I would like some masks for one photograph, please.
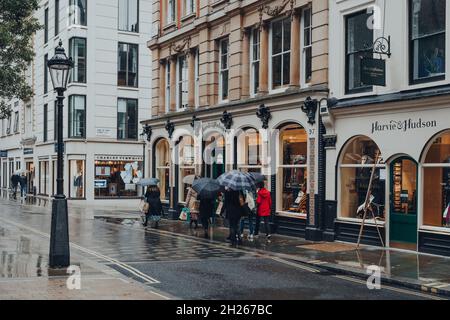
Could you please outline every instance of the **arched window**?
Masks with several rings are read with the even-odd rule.
[[[155,160],[156,168],[156,178],[160,180],[159,184],[161,193],[161,199],[169,202],[170,196],[170,149],[168,141],[163,138],[156,143],[155,148],[156,162]]]
[[[204,167],[203,176],[215,179],[225,172],[225,164],[226,160],[225,153],[225,139],[222,134],[217,132],[213,132],[208,135],[204,138],[204,144],[203,153]]]
[[[241,131],[236,140],[237,156],[237,166],[239,170],[247,172],[261,172],[262,167],[262,163],[261,159],[262,153],[261,137],[259,133],[255,128],[249,128]]]
[[[450,167],[450,130],[440,135],[434,140],[427,153],[423,167],[423,226],[442,227],[450,228]]]
[[[342,218],[351,218],[358,219],[362,218],[363,211],[359,210],[364,207],[371,175],[377,153],[379,153],[379,159],[381,159],[381,153],[376,143],[369,138],[361,136],[350,141],[344,148],[340,165],[340,205],[339,216]],[[385,216],[385,196],[386,177],[387,173],[385,164],[379,160],[375,167],[376,168],[373,181],[371,195],[372,193],[372,208],[376,217],[383,221]]]
[[[279,164],[277,173],[278,179],[278,186],[277,190],[279,202],[277,210],[283,212],[297,215],[302,218],[306,218],[307,212],[307,171],[308,155],[307,135],[306,130],[298,124],[291,124],[283,127],[280,131],[279,156]]]
[[[192,136],[182,136],[179,141],[175,149],[175,154],[178,155],[179,175],[179,179],[178,183],[179,189],[179,202],[185,202],[189,185],[185,184],[183,181],[184,178],[191,175],[195,175],[195,165],[194,144],[194,140]]]

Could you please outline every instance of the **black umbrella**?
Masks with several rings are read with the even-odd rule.
[[[258,172],[251,172],[249,173],[255,181],[255,183],[261,183],[267,180],[266,176],[265,176],[262,174]]]
[[[194,181],[192,187],[197,193],[198,194],[198,198],[207,199],[214,199],[216,198],[218,193],[221,189],[222,188],[220,185],[216,180],[208,178],[202,178]]]

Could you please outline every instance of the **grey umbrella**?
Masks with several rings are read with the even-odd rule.
[[[241,172],[241,171],[234,170],[221,175],[217,180],[221,186],[226,187],[232,190],[237,191],[247,190],[251,190],[255,188],[255,179],[248,173]]]
[[[137,184],[137,185],[144,186],[157,186],[160,181],[159,179],[155,178],[147,178],[145,179],[141,179]]]
[[[222,188],[218,182],[216,180],[208,178],[202,178],[194,181],[192,187],[197,193],[198,194],[198,198],[203,199],[214,199],[217,197],[218,193]]]

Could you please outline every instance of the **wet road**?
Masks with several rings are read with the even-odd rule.
[[[368,290],[365,282],[354,278],[335,275],[291,261],[259,252],[231,247],[225,243],[219,243],[178,234],[165,230],[144,230],[140,224],[136,223],[111,219],[81,219],[74,209],[70,215],[70,235],[72,252],[110,267],[129,277],[146,284],[150,290],[155,289],[172,297],[183,299],[228,299],[251,300],[281,299],[285,300],[298,299],[430,299],[434,296],[384,285],[382,290]],[[50,215],[49,208],[25,205],[5,200],[0,200],[0,250],[3,257],[1,270],[9,270],[0,273],[0,277],[20,276],[25,278],[28,273],[36,274],[45,272],[46,257],[39,257],[40,261],[36,264],[38,257],[32,257],[27,261],[21,260],[19,269],[15,264],[20,260],[10,256],[17,250],[18,243],[4,241],[3,235],[13,230],[21,233],[21,238],[31,241],[31,246],[47,246],[50,227]],[[162,225],[174,223],[163,220]],[[17,270],[16,274],[11,270]]]

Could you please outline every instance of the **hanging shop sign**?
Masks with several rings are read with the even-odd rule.
[[[6,150],[0,150],[0,158],[7,158],[8,156],[8,151]]]
[[[386,61],[382,59],[366,58],[361,58],[361,81],[363,85],[372,86],[386,86]]]
[[[23,154],[26,155],[33,155],[34,151],[34,149],[32,148],[24,148],[23,150]]]

